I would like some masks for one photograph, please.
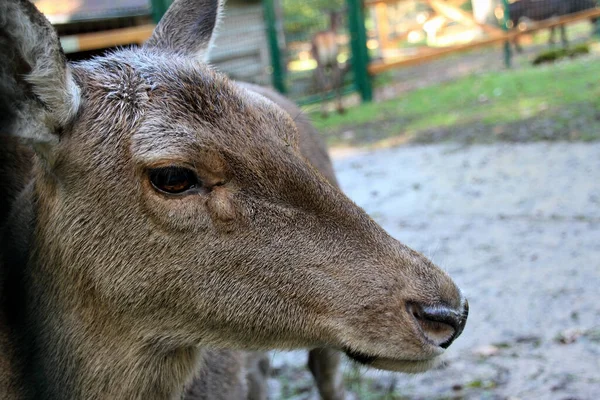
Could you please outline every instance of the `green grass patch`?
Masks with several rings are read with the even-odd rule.
[[[562,59],[568,57],[574,58],[575,57],[586,54],[589,54],[590,50],[588,44],[581,44],[571,48],[567,48],[553,49],[545,51],[537,55],[532,62],[533,65],[537,65],[545,63],[554,62]]]
[[[486,143],[498,140],[515,141],[560,140],[598,140],[600,136],[600,60],[588,57],[547,65],[465,77],[452,82],[431,86],[406,93],[395,99],[376,103],[363,104],[350,109],[344,115],[332,114],[326,119],[315,113],[310,115],[315,125],[324,135],[329,145],[370,145],[393,142],[428,142],[452,140],[471,143]]]

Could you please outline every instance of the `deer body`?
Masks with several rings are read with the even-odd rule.
[[[220,6],[216,0],[179,0],[174,3],[144,48],[119,51],[90,61],[67,65],[53,28],[27,0],[0,1],[0,47],[7,56],[0,61],[0,104],[3,118],[2,133],[13,146],[2,159],[19,178],[0,185],[10,193],[11,213],[4,222],[0,250],[1,293],[0,344],[5,347],[0,360],[3,391],[21,399],[163,399],[180,398],[212,348],[239,350],[322,348],[344,351],[357,361],[377,368],[413,372],[429,369],[465,326],[467,303],[452,280],[425,257],[394,240],[337,189],[331,167],[313,129],[249,87],[236,84],[199,62],[210,45]],[[31,144],[23,154],[13,139],[18,136]]]
[[[332,30],[318,32],[313,38],[312,43],[313,49],[313,54],[318,65],[331,68],[332,67],[337,66],[337,57],[339,53],[339,49],[336,32]]]
[[[519,0],[508,5],[509,15],[512,24],[515,28],[523,17],[535,21],[539,21],[555,17],[559,17],[573,13],[579,12],[597,7],[595,0]],[[568,46],[568,42],[564,25],[560,25],[561,39],[564,47]],[[549,45],[554,45],[555,30],[555,26],[550,29]],[[515,48],[519,52],[523,51],[516,37],[514,41]],[[592,19],[591,22],[595,23],[596,19]]]
[[[330,11],[330,24],[328,29],[316,33],[311,40],[311,53],[317,64],[315,71],[315,75],[316,81],[323,93],[335,90],[337,101],[337,109],[340,114],[344,112],[342,100],[342,95],[343,77],[347,70],[348,66],[342,66],[337,60],[340,50],[337,37],[337,27],[340,16],[339,12]],[[325,117],[327,114],[325,107],[325,97],[323,97],[322,105],[322,113]]]

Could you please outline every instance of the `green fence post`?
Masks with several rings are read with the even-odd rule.
[[[156,23],[160,22],[159,21],[167,10],[171,2],[170,0],[150,0],[153,20]]]
[[[275,8],[274,0],[263,0],[264,12],[264,17],[266,25],[267,36],[269,44],[272,69],[272,81],[273,85],[281,94],[286,92],[284,72],[282,65],[282,56],[279,45],[277,27],[277,18]]]
[[[502,0],[503,7],[504,11],[502,28],[505,32],[509,32],[510,13],[508,0]],[[511,68],[512,53],[510,41],[506,41],[504,44],[504,61],[507,68]]]
[[[351,38],[352,62],[352,67],[354,72],[356,85],[361,95],[363,101],[371,101],[373,96],[372,91],[371,79],[368,71],[369,57],[367,46],[367,36],[365,26],[364,9],[362,0],[346,0],[348,9],[348,22]]]
[[[600,37],[600,18],[599,18],[592,21],[593,25],[593,32],[592,34],[597,37],[596,38]],[[596,7],[599,8],[600,8],[600,0],[596,0]]]

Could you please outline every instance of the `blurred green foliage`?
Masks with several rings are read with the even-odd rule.
[[[282,0],[283,17],[284,29],[289,41],[305,39],[314,33],[328,28],[330,19],[329,15],[329,11],[336,10],[341,10],[345,5],[345,0]]]

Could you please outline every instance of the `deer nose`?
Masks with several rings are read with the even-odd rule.
[[[467,319],[469,310],[468,301],[465,299],[462,306],[459,310],[441,304],[435,305],[427,305],[416,303],[409,303],[407,306],[408,313],[412,315],[425,337],[432,343],[445,349],[450,346],[455,339],[463,332]]]

